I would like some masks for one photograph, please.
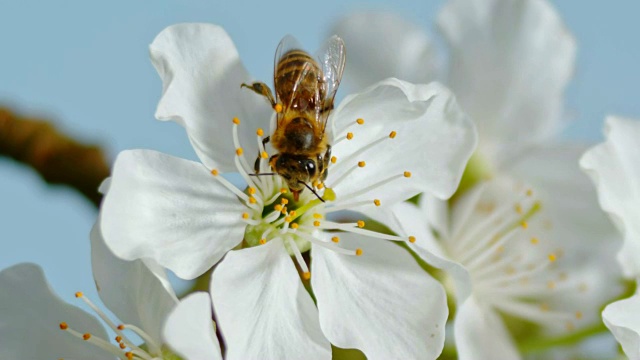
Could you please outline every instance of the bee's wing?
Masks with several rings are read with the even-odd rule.
[[[341,81],[346,62],[346,51],[344,43],[342,39],[335,34],[325,42],[316,54],[316,58],[322,70],[323,74],[324,98],[318,103],[322,104],[318,108],[317,120],[323,121],[323,131],[326,124],[330,110],[333,108],[333,101]]]

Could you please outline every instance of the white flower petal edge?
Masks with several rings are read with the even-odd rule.
[[[116,316],[129,324],[134,325],[146,332],[156,344],[162,344],[161,330],[166,317],[178,301],[173,292],[166,289],[161,279],[157,277],[155,273],[150,270],[143,261],[125,261],[116,257],[107,247],[96,224],[90,233],[91,245],[91,255],[93,274],[98,294],[103,302]]]
[[[408,358],[435,359],[440,355],[444,344],[444,328],[448,314],[445,292],[441,285],[422,270],[407,251],[390,242],[364,240],[356,235],[344,234],[340,240],[351,246],[361,246],[365,251],[362,257],[346,256],[316,245],[312,246],[312,284],[316,297],[321,326],[324,333],[334,345],[344,348],[358,348],[370,359]]]
[[[42,269],[34,264],[23,263],[15,265],[0,272],[0,328],[0,359],[81,359],[112,360],[114,356],[59,329],[58,324],[64,322],[105,339],[107,335],[101,324],[92,316],[80,309],[64,302],[53,292],[46,280]]]
[[[241,62],[234,44],[222,27],[210,24],[177,24],[167,28],[158,35],[150,46],[150,52],[153,63],[163,81],[163,93],[156,112],[156,117],[161,120],[172,120],[184,126],[195,150],[202,162],[210,169],[216,168],[223,172],[236,171],[233,160],[235,150],[231,136],[231,119],[237,117],[251,124],[250,128],[265,127],[271,116],[272,111],[263,98],[246,89],[241,89],[240,83],[251,83],[251,78]],[[257,145],[251,142],[247,151],[251,154],[257,154]]]
[[[509,0],[450,0],[438,16],[438,24],[451,48],[451,65],[449,71],[448,85],[457,96],[462,107],[476,122],[481,139],[480,150],[483,155],[500,161],[503,155],[510,156],[526,146],[546,138],[558,130],[563,112],[562,105],[564,89],[573,73],[576,49],[576,42],[566,28],[553,7],[544,0],[513,1]]]
[[[427,192],[439,198],[448,199],[457,187],[467,162],[477,145],[477,135],[473,123],[460,109],[452,93],[441,84],[415,85],[394,78],[383,81],[343,100],[332,115],[334,140],[333,153],[338,156],[336,164],[330,168],[326,186],[335,187],[336,195],[359,193],[375,184],[383,183],[394,176],[402,177],[403,172],[409,171],[415,181],[402,185],[394,181],[376,188],[382,198],[400,201],[421,192]],[[368,171],[357,171],[358,161],[365,161]],[[342,178],[347,173],[348,180],[334,186],[332,179]],[[356,119],[364,119],[364,124],[357,124]],[[383,150],[377,144],[385,144]],[[398,161],[398,156],[403,156],[402,161]]]
[[[345,83],[355,85],[357,89],[364,88],[382,79],[393,77],[416,83],[427,83],[435,79],[437,68],[437,60],[434,46],[426,33],[420,26],[410,23],[398,15],[387,12],[358,12],[343,18],[332,27],[331,33],[342,37],[348,50],[347,63],[347,70],[345,74]]]
[[[212,319],[212,313],[211,302],[209,294],[202,292],[193,293],[182,299],[169,315],[164,326],[163,335],[167,343],[175,352],[186,360],[222,360],[220,345],[217,339],[214,326]]]
[[[130,150],[119,154],[114,165],[109,191],[102,204],[100,220],[102,232],[109,248],[118,256],[125,259],[149,258],[170,269],[183,278],[193,278],[201,274],[220,260],[225,253],[241,241],[246,225],[239,216],[245,208],[235,195],[217,181],[203,165],[149,150]]]
[[[214,271],[211,280],[211,295],[220,328],[227,344],[226,359],[287,359],[331,359],[331,346],[323,335],[318,322],[318,312],[300,280],[291,258],[280,239],[274,239],[263,245],[236,251],[230,251]]]
[[[635,293],[632,297],[609,304],[602,312],[602,317],[604,322],[607,327],[613,334],[622,347],[625,353],[630,360],[636,360],[640,359],[640,295]]]
[[[607,211],[612,219],[624,236],[624,244],[618,254],[618,259],[626,276],[630,278],[640,276],[640,160],[640,145],[638,141],[640,137],[640,122],[616,117],[610,117],[606,119],[605,132],[606,141],[592,148],[584,154],[580,161],[580,165],[591,177],[597,188],[600,204],[603,210]]]

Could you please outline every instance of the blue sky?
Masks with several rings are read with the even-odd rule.
[[[195,0],[187,1],[162,0],[150,2],[117,0],[106,2],[71,1],[60,2],[25,0],[18,1],[0,0],[0,106],[9,106],[26,115],[43,116],[53,120],[63,130],[86,141],[101,144],[112,160],[121,149],[148,148],[191,159],[196,159],[182,129],[175,124],[156,122],[153,116],[161,88],[160,81],[148,58],[148,45],[165,26],[181,22],[209,22],[222,25],[233,38],[248,69],[256,78],[270,82],[274,49],[286,33],[294,34],[308,49],[315,49],[328,34],[329,25],[341,15],[360,9],[387,9],[397,12],[430,31],[442,1],[325,1],[309,3],[297,1],[231,2]],[[54,288],[65,299],[72,300],[74,291],[82,290],[95,299],[90,267],[88,234],[96,214],[90,204],[70,190],[48,187],[30,170],[8,160],[0,160],[0,269],[25,261],[35,262],[43,266]],[[559,1],[555,5],[578,42],[578,57],[575,75],[567,93],[568,112],[573,121],[563,135],[570,139],[593,142],[601,139],[602,120],[608,113],[640,118],[640,72],[637,67],[640,62],[640,23],[636,19],[640,6],[637,1],[594,2]]]

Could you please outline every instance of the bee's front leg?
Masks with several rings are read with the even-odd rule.
[[[326,179],[328,175],[328,169],[330,161],[331,155],[331,145],[327,145],[327,149],[322,160],[323,168],[324,172],[323,170],[321,178],[322,181],[326,180]]]
[[[241,84],[241,88],[244,87],[248,88],[256,93],[266,97],[269,102],[270,102],[271,106],[275,109],[277,104],[270,88],[265,83],[259,82],[255,82],[250,85],[243,83]]]

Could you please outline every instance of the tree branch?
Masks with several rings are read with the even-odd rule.
[[[19,116],[7,109],[0,107],[0,156],[6,156],[31,167],[48,183],[66,185],[78,191],[97,207],[100,203],[101,197],[97,190],[101,182],[111,173],[102,150],[96,146],[81,143],[61,133],[50,123],[41,119],[32,119]]]

